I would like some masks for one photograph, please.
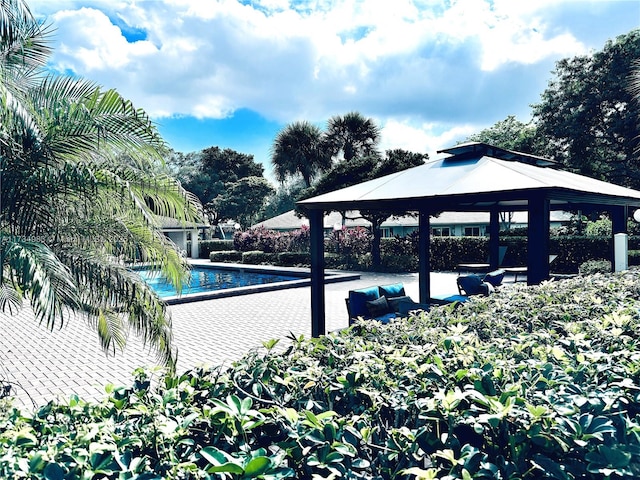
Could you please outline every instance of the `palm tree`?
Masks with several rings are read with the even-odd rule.
[[[147,115],[113,90],[105,90],[84,79],[47,75],[44,69],[50,51],[48,44],[50,29],[34,20],[24,0],[0,0],[0,246],[0,310],[12,313],[27,299],[38,319],[50,328],[65,321],[69,312],[82,312],[96,328],[103,348],[109,352],[124,347],[128,330],[133,330],[152,346],[167,366],[174,367],[175,351],[171,344],[171,320],[164,304],[127,265],[127,259],[153,263],[178,286],[188,267],[174,246],[157,228],[158,218],[164,216],[195,222],[200,216],[198,202],[159,167],[166,146]]]
[[[315,175],[331,167],[331,157],[328,153],[321,129],[307,121],[298,121],[288,125],[277,134],[272,147],[271,160],[277,180],[283,182],[288,178],[298,174],[302,176],[307,187],[311,187],[311,181]]]
[[[342,116],[334,116],[329,119],[326,136],[332,156],[336,157],[342,152],[344,159],[348,162],[357,157],[364,157],[368,156],[379,157],[380,155],[377,150],[377,146],[380,140],[380,129],[371,118],[366,118],[358,112],[350,112]]]

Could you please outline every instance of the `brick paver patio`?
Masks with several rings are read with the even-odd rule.
[[[95,331],[81,317],[69,316],[62,327],[51,331],[36,322],[30,309],[25,308],[15,315],[0,312],[0,380],[9,381],[18,406],[39,406],[53,399],[68,399],[73,393],[86,400],[103,398],[105,384],[131,385],[133,372],[138,367],[157,365],[155,355],[132,333],[125,351],[107,356],[100,347]],[[263,341],[271,339],[286,339],[290,334],[310,336],[310,287],[266,292],[169,306],[173,319],[174,343],[178,348],[178,373],[200,365],[229,364],[254,348],[261,347]],[[397,275],[362,273],[359,280],[326,285],[326,322],[328,331],[344,328],[348,324],[345,302],[348,290],[364,286],[403,282],[408,295],[418,300],[417,274],[401,274]],[[432,294],[455,293],[455,273],[432,273]]]

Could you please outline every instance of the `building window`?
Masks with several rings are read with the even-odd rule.
[[[464,230],[464,236],[480,236],[480,227],[465,227]]]
[[[435,237],[438,237],[451,236],[450,229],[449,227],[439,227],[435,228],[432,228],[431,235]]]

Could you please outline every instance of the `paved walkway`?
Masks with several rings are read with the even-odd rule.
[[[37,406],[55,398],[66,399],[73,393],[86,400],[103,398],[105,394],[104,386],[109,383],[128,386],[132,383],[132,373],[137,367],[157,365],[155,355],[132,333],[125,350],[114,355],[106,355],[99,345],[97,335],[82,317],[70,316],[62,327],[51,331],[36,322],[30,309],[25,308],[15,315],[0,313],[0,380],[11,382],[17,405],[26,407]],[[197,366],[229,364],[269,339],[286,339],[290,334],[311,336],[310,287],[297,288],[169,306],[173,318],[174,342],[178,349],[178,373]],[[367,286],[403,282],[407,293],[415,299],[419,299],[417,274],[383,274],[361,273],[361,279],[325,285],[327,331],[343,328],[348,324],[345,302],[348,290]],[[432,295],[457,292],[454,273],[431,273]]]

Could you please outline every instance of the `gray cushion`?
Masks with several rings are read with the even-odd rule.
[[[381,316],[390,313],[389,305],[385,297],[381,297],[375,300],[366,301],[366,307],[371,317],[376,317]]]
[[[389,306],[390,311],[396,312],[400,312],[400,304],[406,302],[410,303],[414,303],[410,296],[403,296],[391,297],[387,298],[387,299]]]

